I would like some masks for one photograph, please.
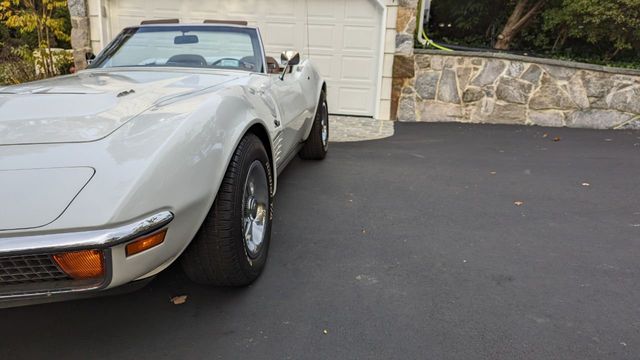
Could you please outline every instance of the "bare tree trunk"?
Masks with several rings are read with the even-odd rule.
[[[568,36],[568,32],[567,28],[563,28],[559,33],[555,41],[551,51],[554,52],[559,48],[560,48],[564,45],[566,41]]]
[[[46,6],[43,6],[42,11],[42,18],[44,34],[44,46],[46,49],[46,67],[47,77],[55,76],[54,62],[53,53],[51,49],[50,36],[48,23],[49,19],[49,11]]]
[[[604,58],[606,61],[610,61],[618,55],[621,50],[620,48],[616,48],[615,51],[606,53]]]
[[[522,30],[528,26],[533,18],[540,12],[546,3],[546,0],[522,0],[518,0],[517,4],[499,36],[494,48],[501,50],[508,50],[512,42]]]
[[[55,61],[53,52],[51,48],[51,46],[50,35],[48,26],[46,27],[45,28],[45,33],[46,39],[45,44],[47,49],[48,61],[48,66],[49,66],[48,70],[49,74],[47,76],[49,77],[57,75],[55,69]]]

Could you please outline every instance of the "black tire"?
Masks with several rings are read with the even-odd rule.
[[[272,172],[267,153],[260,139],[253,134],[248,134],[241,140],[229,165],[213,205],[197,234],[182,256],[181,263],[186,274],[192,281],[203,284],[234,287],[249,285],[259,277],[266,264],[271,232],[273,193],[273,185]],[[268,186],[268,203],[263,213],[266,218],[262,244],[256,256],[250,256],[244,233],[244,193],[246,189],[249,170],[258,165],[262,165]]]
[[[325,158],[328,151],[329,141],[329,110],[325,92],[322,90],[319,102],[318,109],[315,116],[313,126],[309,136],[303,147],[300,151],[299,154],[302,159],[309,160],[321,160]],[[326,128],[326,138],[323,138],[323,122],[325,122]]]

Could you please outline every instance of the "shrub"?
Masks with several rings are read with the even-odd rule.
[[[36,72],[35,64],[23,59],[16,60],[8,61],[0,63],[0,84],[7,85],[12,85],[41,79],[43,75],[38,75]]]
[[[14,74],[7,77],[13,79],[22,78],[23,71],[29,68],[33,63],[38,73],[43,73],[46,78],[60,73],[60,65],[52,48],[59,42],[65,44],[69,42],[70,20],[66,0],[0,0],[0,42],[6,42],[12,50],[7,54],[6,45],[0,53],[0,61],[8,59],[10,64],[5,66],[5,74]],[[38,56],[31,56],[35,50]],[[63,73],[69,71],[65,68]]]
[[[433,40],[447,44],[469,47],[491,48],[499,50],[506,50],[533,55],[607,65],[640,68],[640,0],[459,0],[455,1],[431,0],[431,15],[428,31]]]

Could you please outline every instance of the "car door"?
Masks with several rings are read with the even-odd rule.
[[[302,131],[307,115],[306,100],[303,95],[301,85],[295,75],[295,68],[293,72],[285,74],[283,79],[280,75],[274,74],[270,75],[271,84],[270,89],[271,95],[276,103],[280,116],[281,124],[283,131],[282,135],[283,147],[283,157],[286,158],[291,152],[295,150],[302,139]]]

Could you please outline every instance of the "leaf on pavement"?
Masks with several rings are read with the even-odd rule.
[[[554,140],[552,141],[556,142],[560,142],[561,141],[561,137],[556,137],[552,139]]]
[[[170,301],[172,304],[177,305],[181,305],[186,303],[187,299],[187,295],[179,295],[181,296],[176,296],[171,298]]]
[[[524,202],[522,201],[515,201],[514,204],[519,207],[524,205]]]

